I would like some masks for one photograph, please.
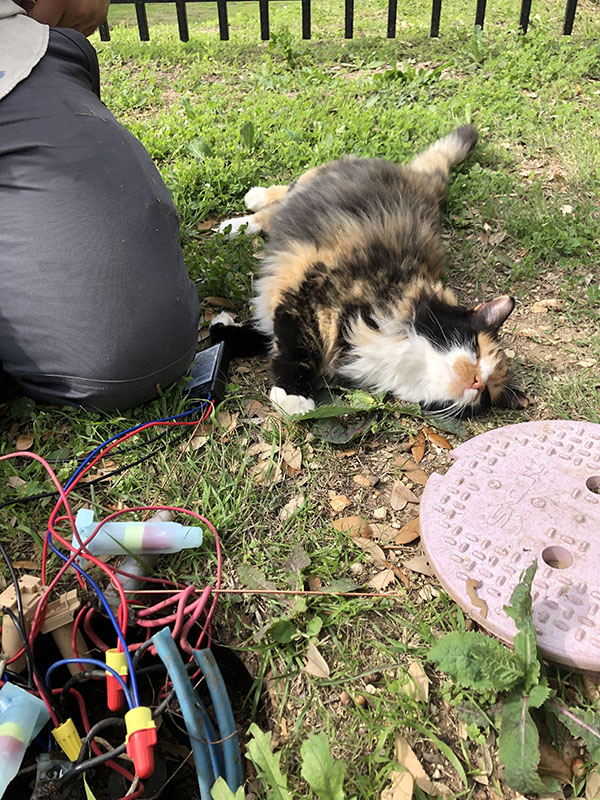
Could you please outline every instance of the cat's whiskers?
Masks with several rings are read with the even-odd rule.
[[[439,320],[436,316],[431,308],[428,308],[427,312],[429,317],[433,320],[438,327],[442,335],[444,342],[450,346],[451,346],[449,342],[445,332]]]

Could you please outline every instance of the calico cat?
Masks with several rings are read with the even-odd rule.
[[[494,405],[519,409],[527,405],[526,395],[509,385],[507,368],[496,338],[500,327],[514,309],[514,298],[505,295],[468,309],[459,304],[454,294],[440,282],[444,264],[439,208],[445,197],[449,168],[465,160],[479,138],[473,126],[462,126],[433,144],[405,167],[382,159],[348,158],[309,170],[290,186],[253,187],[245,196],[246,206],[256,213],[223,222],[218,229],[229,235],[266,233],[269,242],[256,289],[254,322],[238,326],[226,313],[214,318],[210,331],[212,340],[229,342],[233,355],[251,355],[269,349],[273,376],[272,402],[289,415],[313,410],[312,383],[319,373],[374,391],[388,392],[405,401],[420,403],[424,410],[448,416],[464,416]]]

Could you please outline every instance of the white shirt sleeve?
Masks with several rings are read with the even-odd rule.
[[[18,83],[26,78],[45,53],[48,45],[49,27],[38,22],[28,17],[20,6],[10,0],[0,0],[0,100],[8,94]]]

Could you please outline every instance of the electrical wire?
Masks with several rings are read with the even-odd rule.
[[[0,553],[7,566],[14,589],[18,620],[14,616],[12,612],[9,608],[5,608],[5,613],[8,613],[24,645],[28,674],[28,685],[30,689],[33,685],[33,661],[31,651],[27,644],[27,628],[24,615],[21,591],[15,571],[11,561],[2,543],[0,541]]]
[[[75,638],[78,625],[83,621],[84,626],[95,610],[84,607],[79,611],[73,630],[73,651],[76,657],[55,662],[47,671],[46,683],[54,670],[60,666],[71,663],[96,665],[100,670],[85,670],[84,677],[104,677],[109,671],[121,686],[130,707],[140,705],[137,677],[163,668],[158,665],[139,670],[137,665],[142,654],[152,646],[151,639],[138,645],[128,646],[125,640],[125,627],[127,623],[127,597],[115,575],[121,570],[108,566],[94,558],[86,550],[87,544],[107,521],[127,511],[166,509],[190,515],[204,522],[214,535],[217,554],[217,574],[212,606],[206,611],[206,605],[213,588],[207,587],[198,598],[192,599],[196,588],[183,586],[175,582],[144,576],[135,577],[174,587],[178,592],[172,603],[177,605],[174,614],[170,615],[175,623],[173,637],[181,636],[181,642],[191,652],[186,636],[203,613],[205,620],[199,643],[208,632],[221,584],[222,559],[219,540],[214,527],[202,516],[186,509],[162,506],[140,507],[116,512],[100,522],[85,543],[81,541],[68,501],[68,494],[77,486],[90,485],[105,479],[149,458],[154,454],[165,449],[166,444],[135,462],[89,481],[81,480],[97,461],[113,448],[146,428],[158,425],[199,425],[210,413],[213,405],[210,401],[176,415],[147,423],[141,423],[108,439],[83,459],[63,489],[48,463],[36,454],[25,451],[0,456],[0,461],[6,458],[29,457],[42,463],[57,489],[50,496],[58,494],[59,498],[49,518],[44,545],[42,576],[45,583],[46,557],[48,547],[65,562],[48,586],[38,605],[28,640],[23,626],[25,648],[20,653],[30,651],[34,679],[42,696],[44,687],[48,695],[44,698],[54,721],[58,725],[58,715],[53,707],[52,694],[59,693],[62,706],[68,692],[77,698],[84,726],[89,733],[97,728],[90,729],[83,697],[72,687],[76,680],[70,679],[64,687],[49,692],[40,676],[35,676],[35,661],[33,657],[33,643],[40,630],[45,614],[49,595],[69,567],[74,567],[82,587],[87,581],[97,595],[117,635],[119,648],[124,652],[130,671],[130,687],[122,680],[121,676],[101,661],[80,656],[76,652]],[[98,585],[75,560],[84,557],[107,573],[120,595],[119,618],[118,622]],[[79,766],[82,770],[110,762],[126,748],[122,746],[77,764],[69,773],[79,774]],[[64,507],[78,547],[64,539],[55,529],[60,507]],[[163,712],[175,696],[173,688],[152,713],[154,717]],[[163,623],[163,619],[148,619],[157,612],[150,608],[150,614],[142,616],[148,629]],[[182,418],[200,412],[204,412],[200,420],[184,422]],[[54,539],[71,552],[67,557],[54,544]],[[132,781],[132,776],[116,764],[111,765]],[[137,797],[144,791],[142,787],[127,796]],[[167,430],[145,444],[151,443],[167,435]],[[92,733],[87,740],[97,752]],[[195,668],[191,661],[185,668],[186,672]],[[33,495],[16,501],[33,499]],[[137,649],[132,659],[130,650]],[[0,508],[13,502],[0,504]],[[84,746],[79,756],[86,751]]]
[[[92,664],[96,667],[110,673],[117,682],[125,694],[125,699],[130,709],[140,705],[140,701],[138,696],[137,702],[134,702],[133,693],[129,691],[129,688],[123,679],[116,670],[103,663],[96,658],[62,658],[58,661],[55,661],[46,672],[46,683],[50,678],[50,676],[57,668],[67,664]]]
[[[72,768],[65,773],[57,783],[57,789],[68,783],[87,770],[101,765],[123,754],[126,750],[126,742],[113,749],[94,758],[83,760],[85,755],[86,747],[100,731],[111,726],[102,724],[110,721],[114,726],[118,725],[125,726],[124,718],[115,717],[101,720],[89,729],[82,743],[82,746],[78,757]],[[155,719],[163,713],[175,696],[175,691],[171,690],[169,694],[159,705],[152,710],[152,719]]]

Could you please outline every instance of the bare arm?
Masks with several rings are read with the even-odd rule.
[[[29,15],[38,21],[53,26],[75,29],[87,36],[91,35],[106,18],[109,4],[109,0],[37,0],[32,8],[28,11]]]

